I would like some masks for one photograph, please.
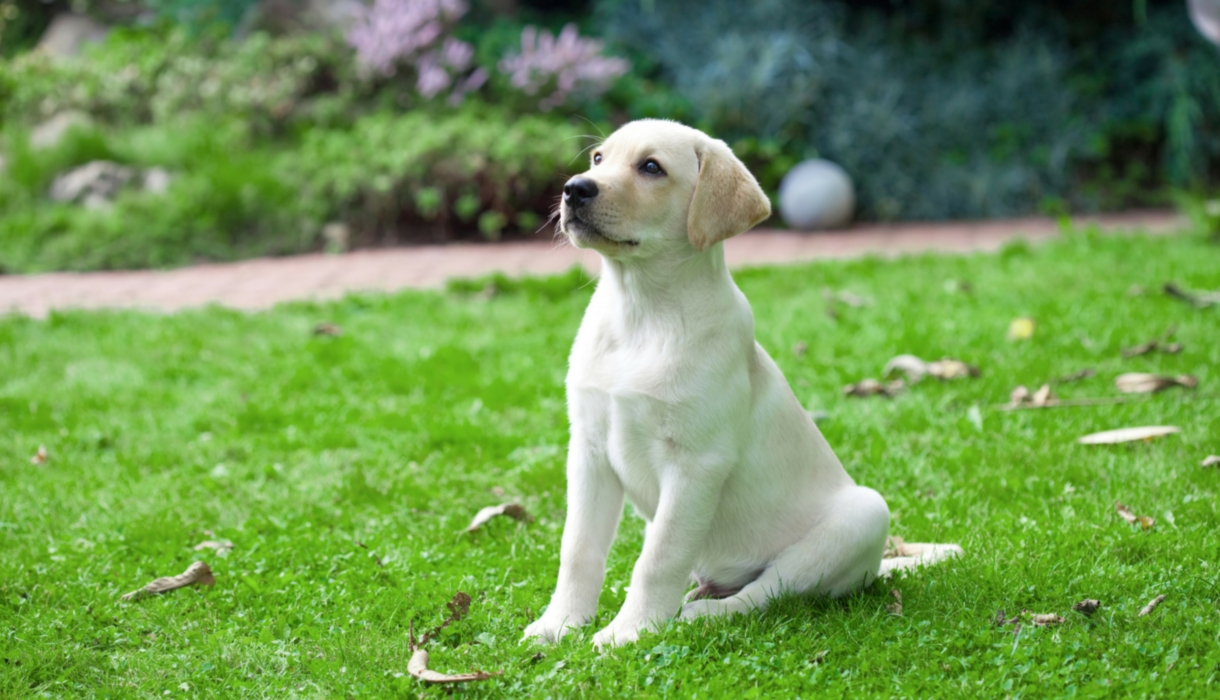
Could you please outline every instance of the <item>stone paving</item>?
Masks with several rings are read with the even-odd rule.
[[[578,263],[594,274],[601,263],[596,254],[547,240],[512,243],[440,245],[357,251],[339,255],[316,254],[201,265],[174,270],[71,273],[0,276],[0,313],[13,312],[44,318],[51,310],[74,308],[134,308],[169,311],[212,304],[247,310],[263,309],[288,300],[336,298],[353,291],[393,291],[406,288],[434,288],[455,277],[474,277],[497,271],[514,276],[558,273]],[[816,259],[856,257],[871,254],[890,256],[928,251],[954,253],[993,251],[1016,237],[1038,242],[1059,234],[1058,223],[1048,218],[861,226],[845,231],[809,233],[757,229],[725,242],[726,257],[732,267],[791,263]],[[1106,232],[1169,233],[1184,226],[1181,218],[1169,211],[1142,211],[1076,219],[1077,224],[1094,223]]]

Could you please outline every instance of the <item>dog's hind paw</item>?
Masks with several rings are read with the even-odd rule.
[[[931,565],[945,560],[962,556],[963,550],[959,545],[953,544],[918,543],[901,543],[896,550],[896,556],[892,556],[882,559],[878,575],[883,578],[890,577],[896,570],[907,570],[923,566]]]

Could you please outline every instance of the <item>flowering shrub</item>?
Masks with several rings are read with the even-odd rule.
[[[445,35],[448,30],[468,9],[463,0],[375,0],[374,4],[358,15],[346,37],[364,65],[385,76],[394,75],[400,66],[414,66],[417,75],[416,89],[424,97],[429,99],[452,87],[449,99],[452,104],[460,102],[464,94],[480,87],[487,79],[486,69],[478,68],[467,74],[473,59],[473,48],[467,43]]]
[[[591,97],[596,97],[606,90],[614,80],[627,72],[631,66],[625,59],[600,56],[602,41],[579,37],[575,24],[567,24],[557,37],[528,25],[522,32],[521,53],[505,57],[499,64],[500,70],[509,75],[513,86],[532,96],[553,85],[553,91],[541,100],[540,106],[545,112],[563,104],[572,93],[581,92]]]

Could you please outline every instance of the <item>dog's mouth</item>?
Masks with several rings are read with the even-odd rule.
[[[628,239],[618,239],[608,236],[600,231],[596,226],[585,220],[575,213],[569,210],[566,214],[563,224],[563,231],[576,242],[585,244],[630,247],[639,246],[639,241]]]

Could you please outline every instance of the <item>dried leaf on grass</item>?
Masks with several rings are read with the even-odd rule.
[[[1196,378],[1190,375],[1169,376],[1144,373],[1125,373],[1117,377],[1115,381],[1117,388],[1124,393],[1155,393],[1174,386],[1180,386],[1185,388],[1194,389],[1198,383]]]
[[[408,663],[408,674],[428,683],[443,684],[487,680],[502,675],[501,671],[494,672],[476,671],[459,674],[446,674],[428,669],[429,655],[425,649],[416,649]]]
[[[1099,609],[1101,604],[1099,600],[1091,599],[1085,599],[1072,606],[1074,610],[1086,615],[1090,616]]]
[[[1168,282],[1163,287],[1163,291],[1169,295],[1187,302],[1198,308],[1204,308],[1216,304],[1220,304],[1220,290],[1216,291],[1194,291],[1185,289],[1172,282]]]
[[[30,459],[30,463],[36,465],[40,465],[45,463],[49,456],[46,446],[40,445],[33,456]]]
[[[1007,333],[1007,338],[1011,341],[1027,340],[1034,335],[1035,327],[1035,322],[1029,318],[1016,318],[1010,324]]]
[[[166,592],[191,585],[214,586],[215,580],[212,572],[206,563],[198,561],[191,564],[184,573],[171,577],[164,577],[156,579],[142,588],[122,596],[121,600],[131,600]]]
[[[370,556],[380,568],[384,568],[384,563],[381,557],[380,557],[366,544],[356,540],[356,545],[368,551]]]
[[[1044,627],[1057,625],[1062,623],[1066,620],[1061,616],[1052,613],[1050,614],[1031,614],[1031,622],[1036,626],[1040,626]]]
[[[1154,526],[1155,521],[1151,516],[1138,516],[1133,513],[1128,506],[1116,501],[1115,507],[1116,511],[1127,523],[1132,524],[1139,523],[1144,530],[1149,529]]]
[[[482,509],[476,514],[467,528],[465,532],[473,532],[497,516],[507,516],[519,521],[532,521],[533,519],[521,505],[514,503],[507,503],[494,506],[489,506]]]
[[[908,354],[901,354],[888,361],[883,370],[883,376],[888,378],[899,372],[903,373],[908,381],[914,383],[920,381],[928,372],[928,363],[918,357]]]
[[[1146,354],[1154,351],[1158,351],[1171,354],[1179,353],[1182,349],[1181,343],[1173,343],[1169,342],[1176,331],[1176,326],[1170,325],[1162,335],[1150,341],[1128,348],[1122,350],[1123,357],[1132,357]]]
[[[446,605],[450,614],[439,626],[424,634],[419,643],[420,647],[424,645],[433,637],[448,627],[451,623],[459,621],[468,614],[472,600],[470,596],[459,590]],[[414,647],[413,627],[410,641]]]
[[[1056,378],[1053,382],[1058,383],[1068,383],[1083,380],[1095,376],[1096,372],[1091,368],[1085,368],[1076,372]]]
[[[905,389],[905,384],[901,379],[883,383],[871,378],[867,378],[856,383],[845,386],[843,392],[845,396],[866,397],[880,395],[890,398],[895,397]]]
[[[1000,627],[1018,623],[1020,619],[1020,613],[1010,618],[1006,618],[1005,613],[1003,609],[998,609],[994,621],[995,626]],[[1017,626],[1019,629],[1019,624]]]
[[[194,551],[214,550],[222,554],[226,551],[233,548],[234,544],[230,541],[226,540],[222,541],[206,540],[201,542],[193,547]]]
[[[1138,616],[1142,617],[1147,615],[1154,611],[1166,598],[1166,595],[1162,594],[1151,600],[1147,605],[1142,608],[1138,614]]]
[[[1208,467],[1220,465],[1220,455],[1210,455],[1202,459],[1201,466]]]
[[[912,383],[916,383],[926,376],[930,376],[943,380],[949,380],[967,377],[976,377],[981,374],[978,368],[953,358],[943,358],[937,361],[927,362],[916,356],[908,354],[902,354],[891,359],[885,366],[883,370],[883,376],[887,379],[900,372]]]
[[[976,367],[955,359],[944,358],[928,364],[928,373],[932,376],[944,380],[949,380],[968,377],[978,377],[981,371]]]
[[[342,328],[332,323],[320,323],[314,326],[313,333],[315,335],[320,335],[331,336],[333,337],[342,335]]]
[[[1010,395],[1010,401],[1003,408],[1012,409],[1021,407],[1030,408],[1041,408],[1056,405],[1058,402],[1051,389],[1049,384],[1045,384],[1032,394],[1024,385],[1018,386]]]
[[[1082,444],[1118,444],[1144,440],[1149,441],[1155,438],[1171,434],[1180,433],[1181,429],[1175,426],[1144,426],[1104,431],[1083,436],[1077,440]]]
[[[900,590],[895,589],[891,590],[891,594],[895,599],[896,602],[887,605],[886,609],[889,614],[896,616],[902,616],[903,614],[902,596]]]
[[[428,669],[429,653],[423,648],[432,637],[438,634],[452,623],[459,621],[468,614],[472,600],[468,594],[458,591],[446,605],[451,615],[440,625],[427,633],[416,643],[412,620],[409,624],[409,647],[412,651],[412,656],[408,663],[408,674],[426,682],[439,684],[486,680],[503,674],[499,671],[495,672],[476,671],[460,674],[445,674]]]
[[[847,291],[837,291],[826,288],[822,288],[822,296],[828,307],[830,307],[836,304],[841,304],[850,307],[857,308],[872,305],[873,301],[870,298],[857,295]]]
[[[1121,350],[1123,357],[1133,357],[1143,355],[1155,351],[1170,354],[1175,354],[1180,353],[1183,348],[1182,343],[1167,343],[1155,340]]]

